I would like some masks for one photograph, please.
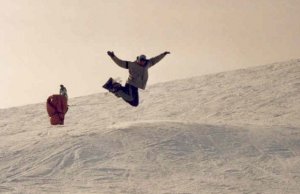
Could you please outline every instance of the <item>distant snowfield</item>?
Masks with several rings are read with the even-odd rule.
[[[70,108],[67,114],[64,126],[50,126],[44,103],[0,110],[0,193],[28,193],[32,194],[49,193],[145,193],[149,194],[158,193],[164,194],[213,193],[268,193],[272,194],[293,193],[298,194],[300,190],[300,59],[247,69],[227,72],[152,85],[140,93],[141,105],[134,109],[109,93],[101,93],[69,100]]]

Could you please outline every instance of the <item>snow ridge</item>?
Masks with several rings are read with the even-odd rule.
[[[150,193],[299,193],[300,184],[300,60],[294,60],[286,62],[252,68],[156,84],[141,92],[141,105],[133,109],[111,94],[105,93],[70,99],[70,108],[67,114],[64,126],[50,126],[44,103],[0,110],[0,193]]]

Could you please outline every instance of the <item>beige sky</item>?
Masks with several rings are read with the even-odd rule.
[[[300,58],[300,1],[296,0],[50,0],[0,0],[0,86],[1,90],[0,99],[0,108],[16,106],[32,103],[44,102],[48,96],[58,92],[60,83],[67,87],[70,97],[81,96],[105,91],[100,86],[110,77],[120,77],[126,82],[128,72],[116,66],[106,54],[109,49],[122,59],[134,60],[137,55],[144,54],[151,57],[168,50],[172,53],[150,70],[149,84],[217,72],[287,60],[296,58]]]

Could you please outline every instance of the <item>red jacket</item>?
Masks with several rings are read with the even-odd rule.
[[[64,123],[64,117],[66,113],[68,110],[67,98],[65,96],[61,95],[53,95],[47,98],[47,111],[50,118],[50,123],[53,125],[61,124],[62,126]]]

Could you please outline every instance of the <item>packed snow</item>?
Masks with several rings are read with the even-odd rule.
[[[135,109],[109,93],[101,93],[83,97],[69,99],[69,110],[66,115],[64,126],[50,126],[45,103],[5,109],[0,109],[0,193],[26,194],[59,193],[85,194],[89,193],[168,194],[225,193],[241,193],[298,194],[300,190],[300,59],[286,62],[227,72],[150,85],[145,91],[140,91],[140,105]],[[99,82],[99,92],[102,87]]]

